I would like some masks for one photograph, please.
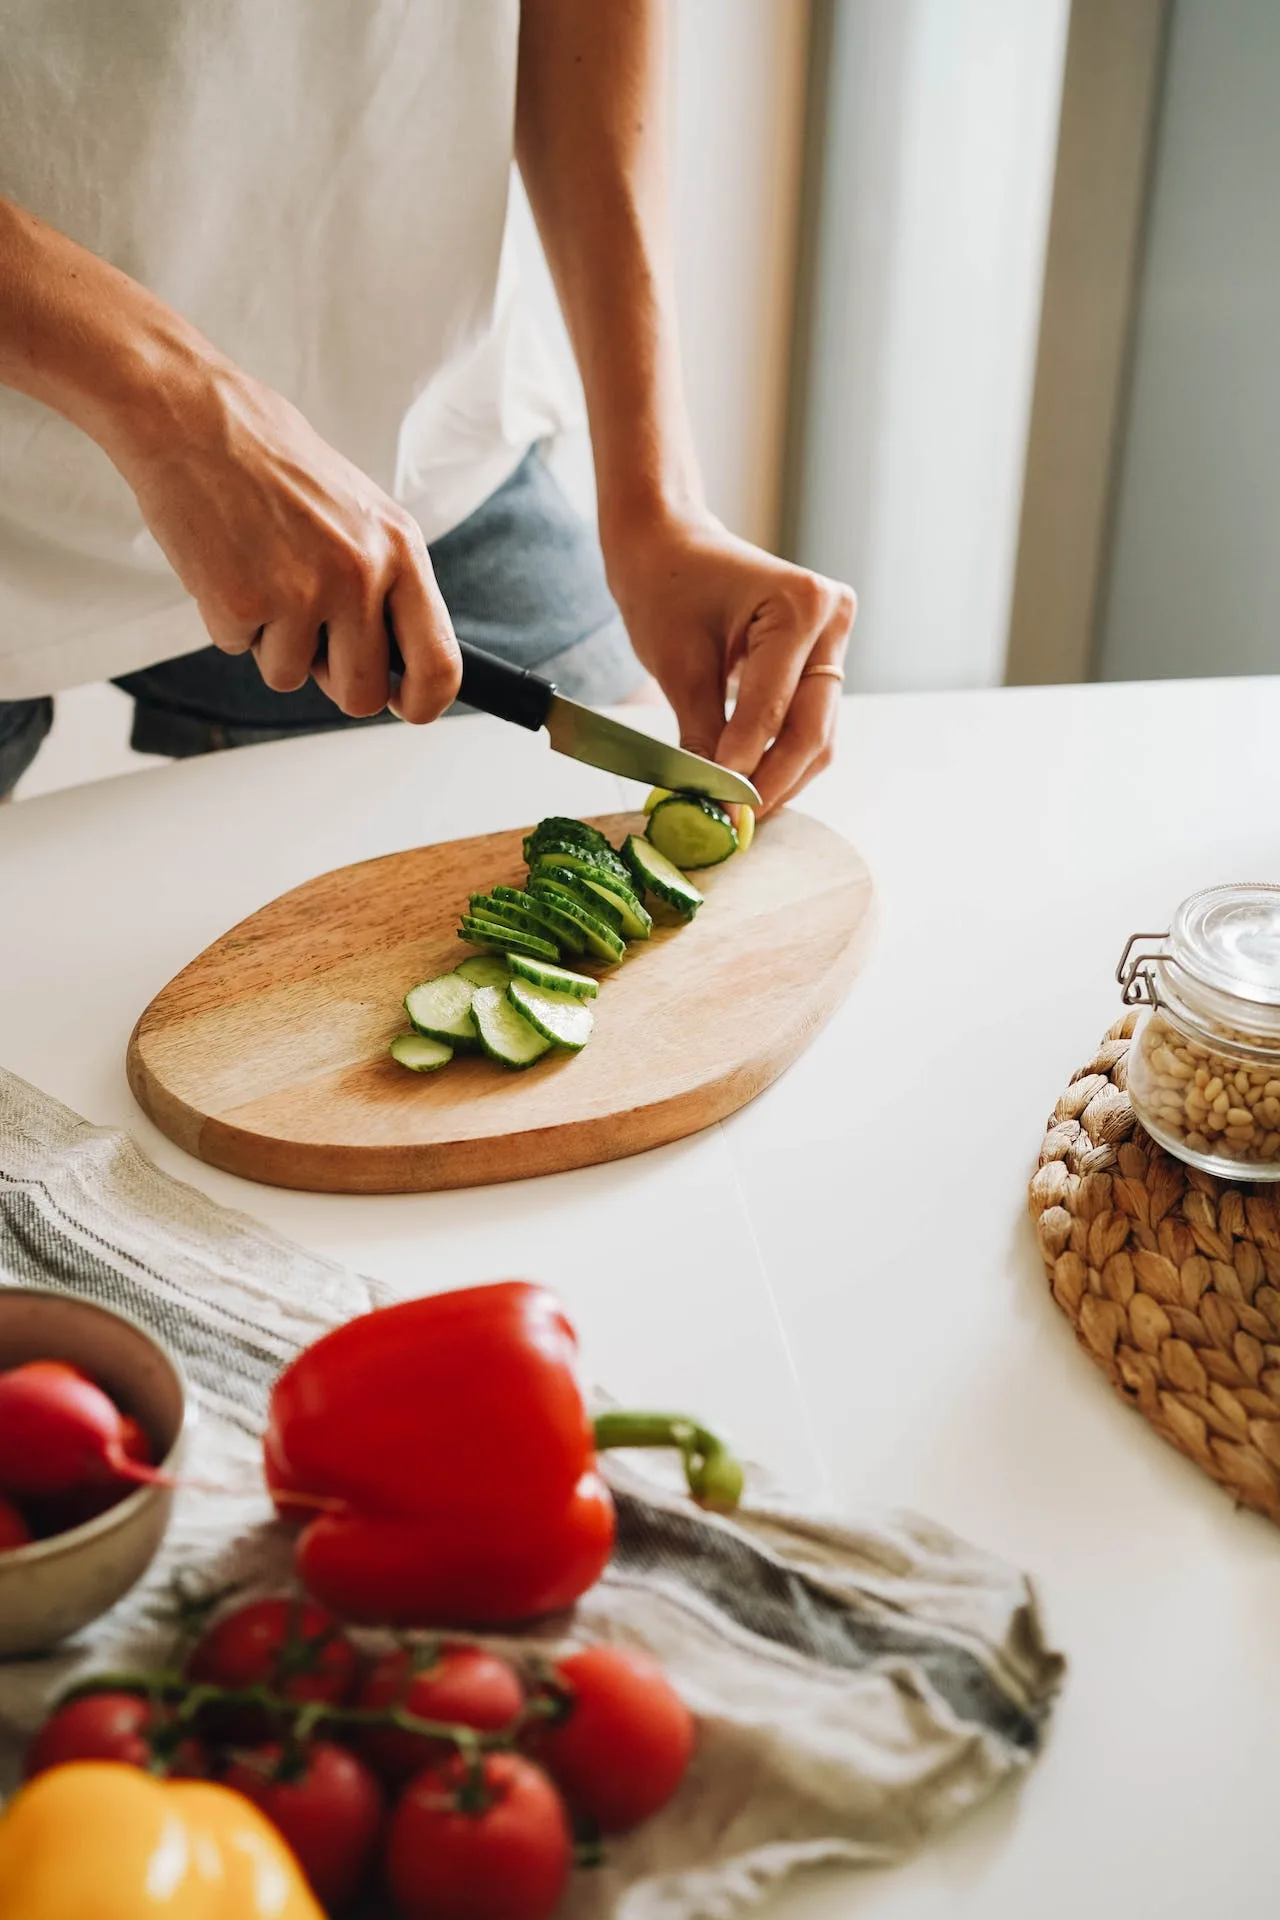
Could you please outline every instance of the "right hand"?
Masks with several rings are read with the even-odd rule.
[[[214,645],[229,655],[253,651],[266,685],[282,692],[295,691],[312,675],[345,714],[365,718],[383,710],[390,698],[388,622],[404,659],[403,678],[392,704],[403,719],[421,724],[439,716],[458,695],[461,657],[420,529],[410,514],[318,435],[291,403],[228,362],[216,360],[185,372],[148,412],[144,434],[109,450],[137,497],[147,525],[197,606]]]

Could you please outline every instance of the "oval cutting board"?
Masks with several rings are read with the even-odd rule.
[[[530,1070],[515,1073],[481,1056],[460,1056],[434,1075],[411,1074],[388,1058],[388,1042],[407,1026],[401,1000],[412,984],[455,966],[470,951],[456,938],[457,917],[470,891],[523,880],[522,829],[393,854],[325,874],[282,896],[219,939],[164,988],[139,1019],[128,1048],[129,1084],[145,1112],[179,1146],[215,1166],[269,1184],[317,1191],[390,1192],[477,1185],[557,1171],[629,1155],[700,1130],[741,1107],[784,1071],[837,1005],[860,964],[872,887],[863,860],[839,835],[805,815],[785,812],[761,829],[750,852],[696,877],[708,898],[691,924],[659,927],[601,980],[593,1039],[580,1055],[549,1055]],[[615,842],[642,822],[620,814],[595,821]]]

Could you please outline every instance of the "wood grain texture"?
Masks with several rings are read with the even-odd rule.
[[[282,896],[219,939],[164,988],[138,1021],[128,1048],[129,1083],[143,1110],[181,1147],[215,1166],[269,1184],[315,1191],[392,1192],[487,1184],[616,1159],[691,1134],[740,1108],[783,1072],[838,1004],[861,963],[872,895],[862,858],[838,834],[802,814],[784,813],[761,829],[750,852],[698,877],[707,901],[691,924],[660,926],[615,969],[603,971],[593,1041],[580,1055],[554,1054],[522,1073],[477,1056],[459,1056],[438,1074],[415,1076],[388,1058],[389,1040],[407,1027],[402,996],[418,981],[452,968],[470,951],[455,936],[458,914],[470,890],[522,882],[521,829],[394,854],[325,874]],[[595,821],[615,842],[642,822],[620,814]]]

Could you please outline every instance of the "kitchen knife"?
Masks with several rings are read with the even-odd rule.
[[[653,786],[698,793],[719,801],[761,807],[760,795],[749,780],[708,760],[615,721],[558,693],[554,684],[467,643],[459,642],[463,665],[460,700],[468,706],[531,731],[546,729],[553,750],[586,763]],[[398,677],[404,665],[393,635],[389,632],[392,673]]]
[[[553,749],[577,760],[650,785],[703,794],[715,800],[760,807],[760,795],[746,778],[703,758],[620,723],[558,693],[553,683],[467,644],[459,642],[463,665],[460,699],[469,706],[532,731],[546,729]]]

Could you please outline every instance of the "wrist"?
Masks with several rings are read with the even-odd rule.
[[[178,316],[164,309],[135,317],[117,333],[97,366],[90,370],[81,399],[81,423],[126,476],[132,468],[172,450],[181,440],[190,438],[192,421],[216,404],[217,389],[227,368],[218,352]]]
[[[671,489],[629,489],[625,495],[601,497],[598,512],[599,533],[608,582],[616,598],[624,595],[630,580],[648,573],[659,560],[662,552],[687,544],[701,532],[714,529],[717,524],[706,506],[700,490],[681,486]]]

